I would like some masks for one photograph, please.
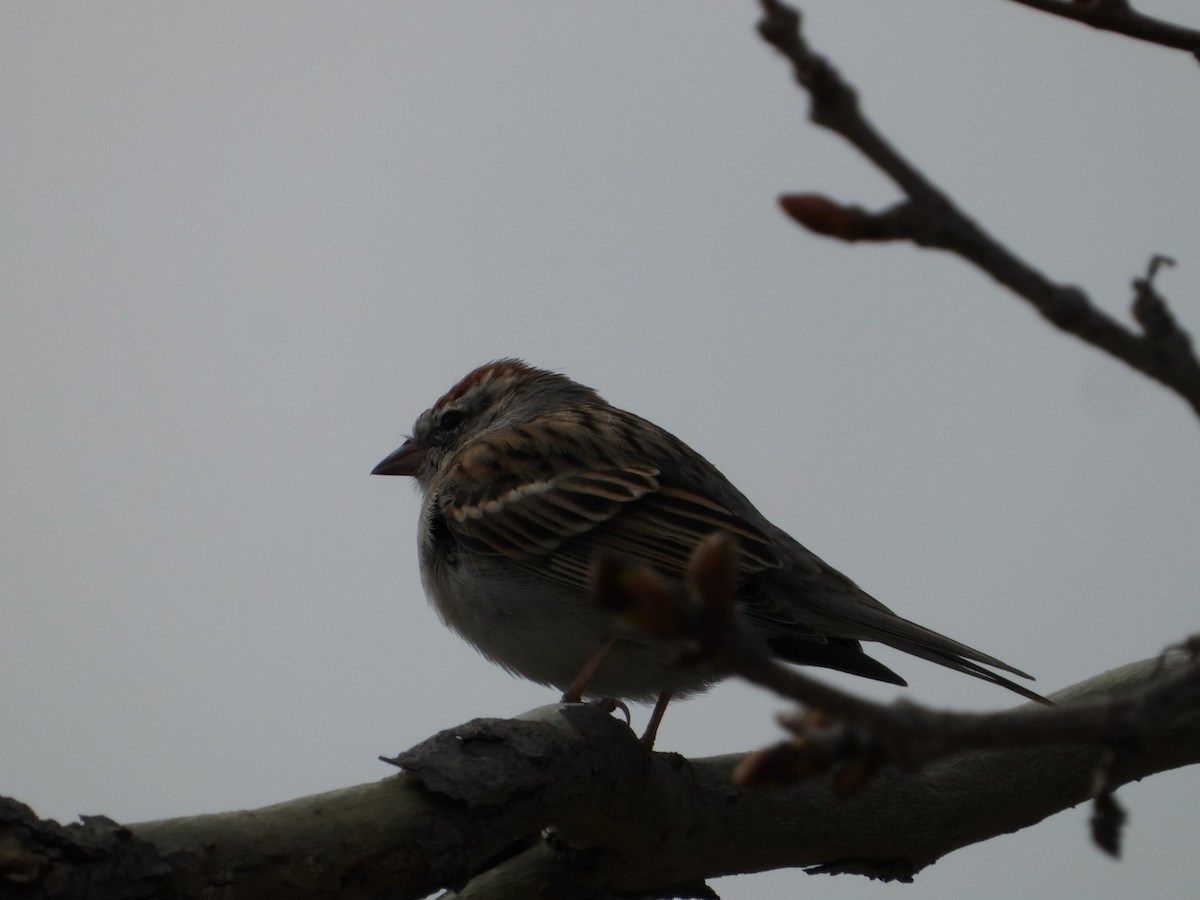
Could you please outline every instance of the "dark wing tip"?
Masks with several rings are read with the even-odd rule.
[[[857,641],[833,638],[823,641],[790,636],[774,636],[766,640],[767,646],[783,660],[800,665],[823,667],[899,686],[907,686],[907,682],[890,668],[864,653]]]

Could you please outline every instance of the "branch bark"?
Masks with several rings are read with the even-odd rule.
[[[288,897],[417,898],[449,886],[465,897],[560,896],[563,884],[593,886],[584,896],[703,896],[705,878],[798,865],[904,880],[955,849],[1027,826],[1091,797],[1103,748],[1079,743],[964,753],[911,772],[887,766],[859,794],[839,801],[827,777],[783,790],[744,790],[730,783],[741,754],[687,761],[672,755],[646,754],[623,722],[590,705],[553,705],[510,720],[476,720],[434,736],[396,758],[406,771],[378,782],[306,797],[260,809],[118,826],[102,818],[66,828],[37,820],[30,810],[12,802],[0,807],[0,896],[74,897],[85,883],[92,897],[221,895],[230,898]],[[1113,785],[1200,761],[1200,709],[1154,725],[1136,752],[1121,754],[1110,771]],[[1160,661],[1148,660],[1111,671],[1053,696],[1068,704],[1136,689],[1155,677]]]

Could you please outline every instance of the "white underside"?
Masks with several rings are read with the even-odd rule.
[[[492,661],[529,680],[565,690],[606,637],[614,634],[618,640],[586,687],[585,696],[649,701],[665,690],[680,695],[707,689],[716,679],[701,669],[680,667],[673,662],[679,648],[631,632],[587,596],[525,572],[505,560],[490,556],[463,559],[457,569],[434,562],[421,568],[425,590],[444,622]]]

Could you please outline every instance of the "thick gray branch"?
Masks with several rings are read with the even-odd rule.
[[[517,873],[533,897],[532,872],[546,885],[580,880],[604,890],[642,891],[699,890],[704,878],[783,867],[834,863],[837,868],[906,877],[959,847],[1030,825],[1090,797],[1100,747],[1068,744],[963,754],[910,773],[886,768],[858,795],[838,802],[825,777],[785,791],[749,791],[733,788],[729,776],[741,755],[686,761],[667,755],[646,755],[624,723],[591,706],[546,706],[513,720],[477,720],[433,737],[398,757],[406,772],[368,784],[258,809],[103,828],[108,843],[88,855],[65,848],[71,831],[78,838],[86,829],[38,822],[15,806],[0,808],[0,897],[14,896],[16,887],[67,885],[72,874],[85,879],[95,896],[133,896],[105,888],[102,877],[127,880],[134,863],[113,867],[113,854],[136,851],[136,866],[149,866],[156,884],[171,883],[176,896],[197,896],[218,889],[223,897],[421,897],[449,885],[477,897],[480,877],[501,896],[507,872]],[[1148,732],[1135,752],[1123,753],[1113,773],[1115,784],[1200,761],[1200,711],[1192,710]],[[1154,660],[1117,669],[1056,695],[1060,700],[1088,698],[1141,686],[1152,676]]]

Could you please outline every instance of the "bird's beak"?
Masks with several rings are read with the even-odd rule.
[[[426,447],[410,439],[375,466],[371,473],[375,475],[414,476],[428,452]]]

